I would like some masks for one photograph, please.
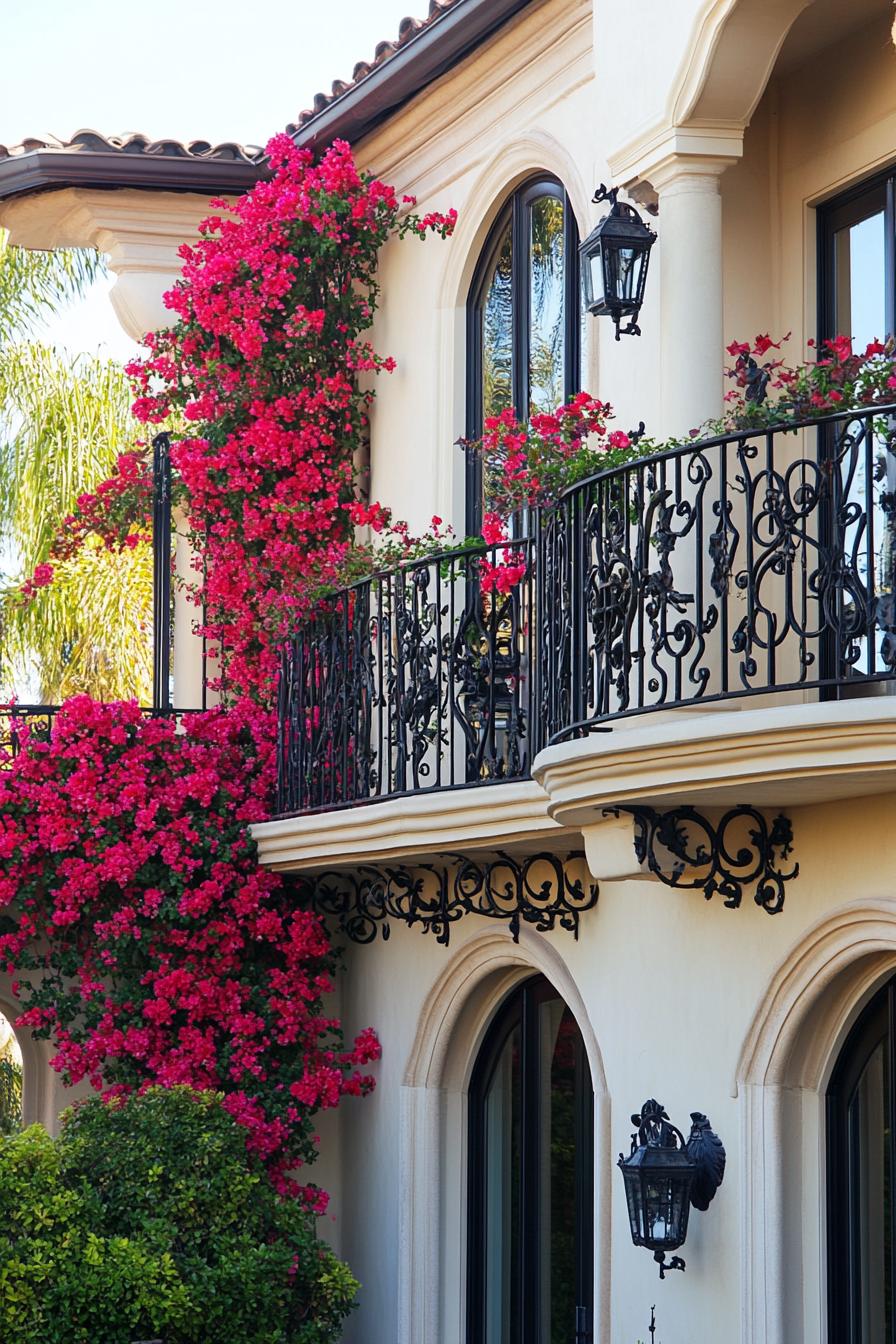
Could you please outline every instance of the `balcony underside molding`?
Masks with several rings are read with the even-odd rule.
[[[760,809],[780,809],[896,791],[896,696],[872,695],[865,698],[829,702],[801,703],[702,715],[687,710],[667,717],[661,724],[646,719],[617,723],[612,734],[589,736],[548,748],[534,759],[533,774],[549,796],[549,814],[563,826],[585,828],[603,822],[607,808],[650,807],[663,811],[684,805],[723,809],[745,803]]]
[[[782,908],[786,886],[798,875],[790,813],[794,807],[896,790],[896,696],[879,694],[840,702],[790,704],[710,713],[672,712],[661,721],[618,720],[612,733],[594,734],[543,751],[534,762],[536,780],[415,794],[379,803],[267,822],[253,828],[263,864],[295,873],[305,900],[336,922],[343,935],[367,942],[397,919],[426,929],[445,942],[451,924],[465,912],[506,919],[515,929],[530,919],[540,928],[577,928],[579,915],[594,903],[556,886],[541,907],[522,890],[531,884],[531,867],[583,849],[591,882],[654,880],[676,889],[695,889],[734,908],[750,897],[771,914]]]
[[[580,915],[597,905],[598,888],[589,875],[582,852],[565,855],[542,853],[515,858],[506,854],[478,857],[444,854],[431,863],[360,865],[349,871],[333,871],[294,878],[300,902],[323,917],[335,933],[361,944],[373,942],[379,933],[386,940],[395,921],[417,927],[447,947],[453,923],[468,913],[506,922],[515,942],[524,923],[546,933],[558,927],[578,936]]]
[[[417,859],[428,861],[434,854],[446,852],[511,851],[515,854],[549,849],[556,852],[581,848],[581,831],[564,828],[548,815],[548,798],[541,787],[529,779],[510,783],[445,790],[430,789],[388,800],[275,820],[255,825],[252,830],[262,864],[283,871],[310,871],[362,863],[376,864]]]

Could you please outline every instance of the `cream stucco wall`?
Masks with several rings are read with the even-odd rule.
[[[591,40],[592,16],[590,0],[554,0],[525,12],[480,53],[442,79],[358,147],[359,160],[404,193],[416,195],[423,210],[457,208],[459,225],[451,241],[389,243],[380,258],[383,299],[374,332],[374,342],[397,359],[396,373],[378,380],[372,427],[371,491],[414,525],[425,525],[434,512],[462,525],[463,459],[454,443],[465,431],[465,304],[473,272],[491,223],[514,185],[540,170],[556,174],[566,186],[583,237],[598,216],[588,200],[599,178],[608,176],[595,132],[596,102]],[[649,342],[637,352],[643,369],[649,359]],[[632,389],[638,373],[624,360]]]
[[[465,303],[477,257],[500,204],[519,181],[543,169],[556,174],[567,187],[582,237],[601,214],[588,200],[596,182],[611,178],[610,165],[639,162],[645,194],[669,172],[658,167],[657,126],[684,117],[675,154],[685,168],[717,164],[722,207],[720,298],[724,341],[762,331],[792,332],[795,353],[815,330],[815,254],[813,205],[892,159],[896,116],[896,56],[888,36],[890,8],[883,0],[863,0],[854,13],[841,15],[847,34],[817,51],[817,27],[836,35],[836,17],[828,0],[764,4],[746,0],[683,0],[677,4],[617,5],[548,0],[512,22],[482,53],[446,76],[358,147],[361,162],[419,199],[423,209],[458,209],[459,227],[449,243],[389,244],[382,257],[383,301],[374,340],[398,360],[395,374],[379,379],[372,431],[372,493],[419,526],[435,511],[461,524],[463,464],[454,442],[464,431]],[[695,295],[691,315],[663,302],[664,220],[662,205],[639,341],[615,342],[609,322],[591,322],[589,389],[613,402],[622,428],[644,420],[655,434],[686,433],[692,426],[686,412],[662,401],[663,369],[678,348],[704,366],[710,359],[699,348],[703,317]],[[717,408],[724,387],[717,341],[712,385]],[[702,239],[697,232],[680,247],[701,257]],[[731,77],[731,42],[738,42],[739,83]],[[650,24],[651,41],[631,42],[638,25]],[[723,133],[731,140],[724,158],[719,147]],[[637,97],[632,94],[632,64],[637,68]],[[785,69],[774,65],[781,43]]]
[[[583,917],[577,943],[569,933],[524,934],[517,948],[503,929],[472,915],[454,926],[448,950],[416,931],[396,926],[387,942],[349,950],[342,979],[344,1021],[349,1032],[375,1022],[385,1048],[375,1095],[344,1106],[340,1118],[344,1192],[338,1243],[362,1281],[361,1309],[346,1338],[354,1344],[447,1344],[462,1340],[466,1084],[481,1034],[501,995],[526,972],[544,971],[572,1005],[591,1047],[596,1083],[596,1335],[601,1344],[635,1344],[656,1301],[662,1338],[812,1344],[824,1339],[823,1218],[823,1152],[821,1100],[838,1043],[873,988],[896,967],[896,848],[891,796],[792,810],[800,875],[789,887],[784,912],[772,918],[748,902],[738,911],[651,883],[603,883],[598,907]],[[615,1158],[629,1144],[629,1114],[649,1095],[658,1095],[679,1125],[697,1108],[708,1114],[729,1150],[726,1180],[707,1214],[694,1213],[686,1247],[687,1272],[659,1285],[651,1256],[631,1246]]]

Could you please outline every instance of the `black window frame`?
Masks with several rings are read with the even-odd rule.
[[[514,1344],[535,1344],[540,1312],[540,1268],[541,1222],[539,1207],[539,1114],[540,1092],[538,1040],[538,1008],[553,998],[568,1006],[546,977],[537,975],[520,983],[509,993],[493,1017],[477,1055],[468,1094],[467,1251],[466,1344],[482,1344],[485,1301],[485,1100],[496,1064],[513,1029],[520,1027],[521,1125],[521,1162],[519,1206],[522,1211],[519,1258],[513,1278],[518,1293],[517,1314],[522,1330]],[[594,1092],[590,1069],[580,1028],[576,1043],[575,1142],[577,1320],[570,1323],[569,1344],[590,1344],[593,1338],[594,1278]]]
[[[839,332],[836,317],[837,285],[835,240],[837,233],[883,210],[885,222],[885,331],[877,334],[883,339],[896,334],[896,164],[859,181],[816,207],[816,350],[821,351],[824,341],[841,334],[852,336],[852,332]],[[843,669],[838,662],[834,634],[829,629],[822,637],[820,652],[820,672],[827,685],[821,689],[820,699],[836,700],[851,692],[845,687]],[[829,551],[832,542],[833,528],[829,511],[823,508],[819,515],[819,541],[823,549]],[[836,434],[829,426],[820,429],[819,454],[829,460],[834,455]]]
[[[836,291],[836,261],[834,243],[836,233],[882,210],[885,216],[885,248],[886,332],[879,334],[882,339],[896,333],[896,164],[855,184],[817,207],[817,286],[818,294],[816,339],[820,348],[823,341],[839,334],[835,329]]]
[[[857,1325],[860,1311],[861,1279],[857,1269],[858,1217],[852,1193],[856,1184],[856,1151],[850,1140],[849,1109],[857,1085],[873,1053],[883,1040],[887,1042],[888,1068],[889,1161],[892,1184],[896,1185],[896,977],[892,977],[870,1000],[851,1029],[837,1059],[826,1093],[827,1261],[828,1337],[832,1344],[863,1344]],[[896,1291],[896,1201],[890,1200],[890,1281]],[[896,1343],[896,1303],[892,1310],[891,1344]]]
[[[466,437],[471,440],[479,438],[483,431],[482,380],[482,313],[486,282],[509,223],[511,230],[511,326],[512,404],[518,416],[528,415],[529,395],[529,354],[528,343],[530,322],[529,207],[536,200],[547,195],[562,202],[564,210],[564,396],[567,401],[581,389],[581,289],[578,252],[579,238],[577,222],[564,186],[557,177],[544,173],[526,179],[505,201],[490,230],[476,266],[467,301],[467,348]],[[468,451],[466,459],[465,518],[467,534],[474,535],[480,531],[482,516],[482,487],[481,462],[477,454]]]

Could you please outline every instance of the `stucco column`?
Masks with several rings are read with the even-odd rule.
[[[673,156],[650,172],[650,180],[659,198],[659,239],[661,298],[661,386],[663,434],[684,435],[710,417],[719,416],[723,403],[723,272],[721,199],[718,179],[732,159]]]

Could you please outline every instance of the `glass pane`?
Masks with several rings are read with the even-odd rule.
[[[530,208],[530,337],[529,354],[530,414],[551,411],[564,401],[564,358],[565,354],[564,285],[565,258],[564,209],[561,201],[550,195],[535,200]]]
[[[889,1089],[887,1053],[885,1040],[876,1048],[864,1070],[851,1100],[848,1116],[851,1178],[849,1219],[852,1229],[854,1270],[852,1311],[853,1321],[852,1337],[856,1344],[890,1344],[892,1327],[891,1231],[890,1204],[891,1199],[890,1136],[887,1100]]]
[[[520,1239],[521,1086],[520,1063],[520,1031],[517,1026],[511,1033],[499,1056],[485,1096],[485,1269],[484,1280],[485,1302],[485,1344],[518,1344],[520,1326],[518,1314],[519,1294],[518,1274]]]
[[[509,224],[500,242],[490,275],[486,281],[484,301],[482,307],[482,397],[483,419],[496,414],[512,405],[512,232]]]
[[[852,335],[855,349],[863,349],[872,339],[883,339],[886,333],[885,284],[885,215],[880,212],[836,233],[834,237],[835,272],[835,320],[836,334]]]
[[[540,1049],[540,1159],[541,1255],[541,1278],[539,1344],[568,1344],[575,1327],[576,1289],[576,1236],[577,1232],[575,1134],[577,1027],[571,1013],[558,998],[540,1005],[539,1027]]]
[[[886,631],[893,628],[893,521],[883,505],[896,487],[896,464],[883,436],[870,452],[864,441],[846,454],[841,469],[846,501],[857,506],[856,519],[847,526],[844,540],[846,553],[856,555],[858,576],[867,593],[874,595],[876,620],[881,628],[873,648],[869,639],[860,636],[856,643],[858,654],[851,666],[857,673],[870,675],[883,669],[884,644],[892,642]],[[885,213],[881,211],[834,233],[834,333],[852,336],[854,350],[861,353],[872,340],[886,337]],[[850,615],[850,599],[847,594],[846,616]]]

